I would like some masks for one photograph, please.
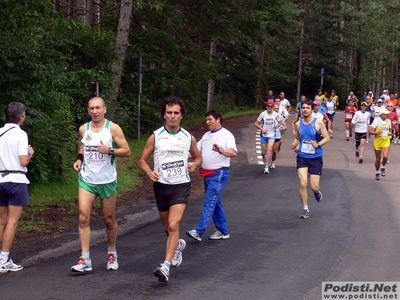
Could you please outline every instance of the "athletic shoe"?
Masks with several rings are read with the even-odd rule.
[[[399,141],[397,137],[396,139],[395,137],[394,144],[398,144]]]
[[[352,131],[350,131],[349,136],[352,137]]]
[[[264,153],[262,156],[262,160],[265,165],[266,162],[266,156]]]
[[[117,270],[119,266],[117,258],[117,256],[116,252],[108,252],[107,257],[107,270]]]
[[[224,235],[223,233],[218,230],[216,232],[209,237],[209,239],[214,240],[220,240],[220,239],[224,240],[230,238],[230,235],[228,234]]]
[[[367,138],[366,143],[367,144],[369,144],[369,140]]]
[[[375,178],[376,180],[380,180],[380,174],[378,173],[376,173]]]
[[[322,200],[322,195],[321,191],[316,191],[318,192],[314,193],[315,198],[317,202],[321,202]]]
[[[6,273],[9,271],[14,272],[19,271],[23,269],[23,267],[22,265],[18,265],[14,263],[13,262],[11,258],[9,257],[7,261],[0,263],[0,273]]]
[[[359,163],[361,164],[363,162],[363,158],[361,156],[359,159]]]
[[[81,256],[78,260],[76,264],[77,265],[72,266],[71,269],[72,272],[85,272],[92,271],[92,266],[91,261],[90,259],[83,256]]]
[[[275,164],[273,161],[270,166],[271,169],[275,169]]]
[[[185,249],[186,245],[186,241],[182,239],[179,239],[178,244],[178,245],[172,259],[171,265],[174,267],[178,267],[182,262],[182,251]]]
[[[199,234],[195,231],[197,230],[192,229],[194,230],[190,230],[186,231],[186,234],[190,237],[200,242],[201,242],[201,238]]]
[[[355,154],[356,158],[359,158],[359,151],[360,150],[356,149]]]
[[[267,166],[265,166],[264,170],[264,174],[269,174],[269,167]]]
[[[330,138],[333,138],[333,136],[334,135],[330,134]]]
[[[346,136],[346,141],[349,141],[349,136]]]
[[[161,264],[159,268],[158,266],[153,272],[153,273],[158,279],[158,281],[167,283],[169,279],[169,271],[168,267],[167,267],[163,264]]]
[[[383,166],[381,169],[381,176],[384,177],[386,176],[385,169]]]
[[[301,219],[304,219],[309,218],[309,211],[305,209],[303,209],[303,211],[301,215],[300,216]]]

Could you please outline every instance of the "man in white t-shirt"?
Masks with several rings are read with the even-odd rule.
[[[205,191],[203,208],[198,225],[192,230],[186,231],[187,235],[200,242],[202,236],[212,220],[218,230],[208,238],[212,240],[224,240],[230,237],[225,213],[221,198],[221,194],[230,176],[230,157],[237,157],[237,149],[235,139],[232,133],[222,126],[222,116],[220,112],[213,110],[206,113],[206,124],[210,131],[206,132],[197,144],[203,159],[202,166],[200,169],[200,173],[204,178]]]
[[[368,106],[367,102],[361,102],[361,110],[357,111],[352,119],[351,123],[354,125],[355,137],[355,156],[359,159],[359,163],[363,163],[363,157],[365,145],[367,138],[368,128],[370,120],[370,112],[367,111],[367,106]]]
[[[273,109],[275,102],[269,99],[266,104],[266,110],[261,113],[253,125],[260,130],[261,144],[261,148],[263,160],[265,164],[264,170],[264,174],[269,174],[269,167],[272,161],[272,156],[273,148],[275,140],[275,129],[279,128],[283,124],[280,120],[280,114],[275,112]]]
[[[17,226],[22,214],[24,205],[30,204],[28,189],[29,180],[26,178],[27,166],[31,161],[34,150],[28,143],[28,138],[26,132],[19,127],[23,125],[25,118],[25,112],[26,108],[24,104],[17,102],[13,102],[8,104],[5,110],[6,124],[0,128],[0,220],[1,224],[0,241],[1,248],[0,257],[0,273],[6,273],[10,271],[18,271],[23,269],[23,266],[14,264],[10,256],[10,251],[15,234]]]
[[[313,101],[314,105],[314,107],[311,114],[313,117],[318,119],[322,121],[324,120],[324,115],[320,112],[320,108],[321,102],[322,101],[317,100]]]
[[[289,114],[288,110],[285,108],[286,107],[281,105],[281,101],[280,97],[275,97],[274,102],[279,105],[279,108],[278,113],[283,117],[285,121],[288,120],[289,116]]]
[[[285,93],[283,92],[281,92],[279,96],[280,100],[280,106],[284,107],[289,113],[291,109],[291,105],[289,100],[285,98]]]

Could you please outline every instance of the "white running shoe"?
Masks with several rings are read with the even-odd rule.
[[[186,241],[182,239],[179,239],[177,248],[176,249],[174,255],[172,259],[171,265],[174,267],[178,267],[182,262],[182,253],[186,246]]]
[[[167,283],[169,279],[169,271],[168,267],[167,267],[163,264],[161,264],[159,268],[158,266],[153,272],[153,273],[158,279],[158,281]]]
[[[275,169],[275,164],[273,161],[270,166],[271,169]]]
[[[201,236],[197,233],[195,229],[191,230],[186,231],[186,234],[190,237],[200,242],[201,242]]]
[[[14,263],[13,262],[11,258],[9,257],[7,261],[3,262],[0,263],[0,273],[6,273],[10,271],[13,272],[19,271],[23,269],[23,267],[22,265],[18,265]]]
[[[230,235],[228,234],[224,235],[223,233],[218,230],[216,232],[209,237],[209,239],[213,240],[217,240],[221,239],[224,240],[230,238]]]
[[[91,259],[84,257],[86,256],[81,256],[78,260],[76,264],[77,265],[72,266],[71,269],[72,272],[85,272],[92,271],[92,268]]]
[[[264,170],[264,174],[269,174],[269,167],[267,166],[265,166]]]
[[[119,267],[117,256],[117,253],[115,252],[108,252],[107,255],[107,270],[117,270]]]

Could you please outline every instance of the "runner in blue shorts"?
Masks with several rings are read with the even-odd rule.
[[[319,188],[320,177],[322,173],[323,162],[322,158],[323,154],[322,146],[327,143],[330,139],[328,132],[325,127],[323,121],[313,117],[312,115],[312,111],[315,105],[312,100],[308,99],[302,104],[302,117],[295,125],[295,138],[291,146],[297,153],[297,167],[300,184],[299,193],[303,208],[300,218],[304,218],[305,219],[309,217],[308,198],[307,192],[308,172],[310,175],[310,186],[314,194],[315,198],[319,203],[322,199],[322,194]]]

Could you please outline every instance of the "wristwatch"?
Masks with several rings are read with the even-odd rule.
[[[109,155],[114,155],[114,148],[110,147],[109,150],[108,156]]]

